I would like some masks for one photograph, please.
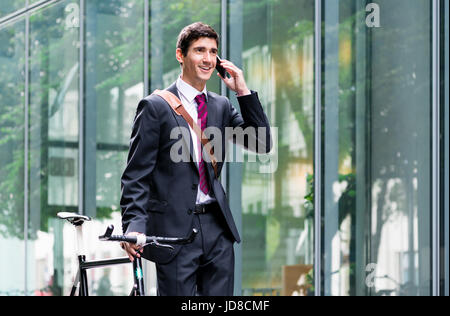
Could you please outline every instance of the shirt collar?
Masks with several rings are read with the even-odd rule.
[[[184,97],[188,102],[192,103],[197,95],[199,95],[203,93],[206,97],[206,101],[208,101],[208,96],[206,86],[205,84],[205,88],[201,92],[196,89],[181,79],[181,76],[177,78],[176,86],[178,90]]]

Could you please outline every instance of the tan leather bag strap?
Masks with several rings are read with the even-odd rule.
[[[209,156],[214,169],[215,177],[218,178],[217,164],[217,160],[214,155],[214,151],[209,141],[209,140],[201,130],[201,127],[195,123],[193,119],[186,110],[178,97],[169,91],[165,90],[156,90],[152,93],[161,97],[170,105],[173,110],[177,115],[182,116],[196,134]]]

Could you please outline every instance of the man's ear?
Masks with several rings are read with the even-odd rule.
[[[177,60],[180,64],[181,65],[183,64],[184,58],[183,53],[182,55],[182,50],[179,48],[177,48],[176,51],[176,58]]]

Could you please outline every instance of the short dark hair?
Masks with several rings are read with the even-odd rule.
[[[182,52],[183,56],[187,56],[188,50],[192,42],[200,38],[204,37],[211,38],[216,40],[217,46],[219,46],[219,36],[212,27],[208,25],[201,22],[196,22],[183,28],[180,33],[178,37],[177,44],[177,49],[180,48]]]

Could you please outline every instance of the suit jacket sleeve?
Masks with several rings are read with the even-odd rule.
[[[147,204],[149,199],[150,191],[149,178],[155,166],[158,152],[160,127],[157,112],[152,102],[150,102],[144,99],[139,103],[133,125],[129,151],[126,168],[121,179],[121,185],[122,193],[120,202],[122,213],[122,227],[124,233],[133,232],[145,233],[147,221]]]
[[[259,153],[269,153],[272,148],[272,143],[270,125],[267,117],[260,102],[257,92],[251,91],[251,95],[242,96],[237,98],[241,109],[241,114],[229,103],[231,115],[230,126],[234,128],[238,127],[243,128],[245,136],[241,145],[250,150]],[[252,127],[249,133],[245,133],[246,127]],[[234,134],[234,143],[240,143]],[[265,132],[262,134],[259,132],[261,131]],[[256,149],[253,144],[256,144]]]

